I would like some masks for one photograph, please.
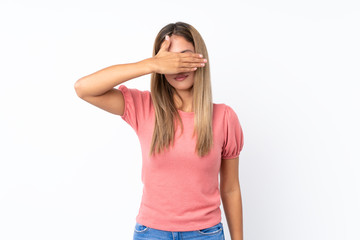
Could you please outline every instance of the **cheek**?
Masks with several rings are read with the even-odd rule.
[[[194,79],[195,73],[196,72],[190,72],[189,75],[190,78]]]
[[[175,77],[175,75],[173,74],[164,74],[165,79],[169,81],[169,79],[171,79]]]

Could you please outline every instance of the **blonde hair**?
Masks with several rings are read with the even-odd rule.
[[[196,153],[201,157],[209,153],[212,147],[213,141],[212,121],[213,111],[212,92],[211,88],[209,58],[205,43],[199,32],[192,25],[182,22],[175,22],[167,25],[160,30],[155,39],[153,51],[153,57],[157,54],[166,35],[175,35],[184,37],[189,42],[193,44],[196,53],[201,53],[207,60],[205,67],[201,67],[196,70],[194,74],[194,83],[192,88],[193,94],[193,100],[192,105],[195,116],[194,119],[194,126],[193,137],[197,136],[197,142],[195,148]],[[175,130],[177,126],[177,122],[181,122],[181,133],[183,133],[183,124],[175,105],[173,96],[175,94],[182,100],[180,95],[176,92],[175,88],[170,85],[163,74],[155,73],[151,73],[151,95],[155,112],[155,125],[151,143],[150,154],[159,153],[165,148],[169,148],[170,143],[173,147],[174,141]]]

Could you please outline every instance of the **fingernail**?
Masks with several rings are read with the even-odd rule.
[[[169,36],[167,34],[165,38],[167,40],[169,40]]]
[[[202,59],[203,55],[202,54],[199,55]]]

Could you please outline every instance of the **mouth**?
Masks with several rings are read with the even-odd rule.
[[[181,74],[183,75],[179,75],[175,77],[175,80],[180,81],[181,81],[185,80],[188,76],[189,75]]]

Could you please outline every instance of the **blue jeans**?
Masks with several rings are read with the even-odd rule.
[[[199,230],[192,231],[188,231],[176,232],[160,230],[148,227],[144,225],[140,224],[136,222],[134,231],[133,240],[189,240],[193,240],[191,239],[198,240],[225,240],[223,228],[223,224],[221,222],[211,227]]]

